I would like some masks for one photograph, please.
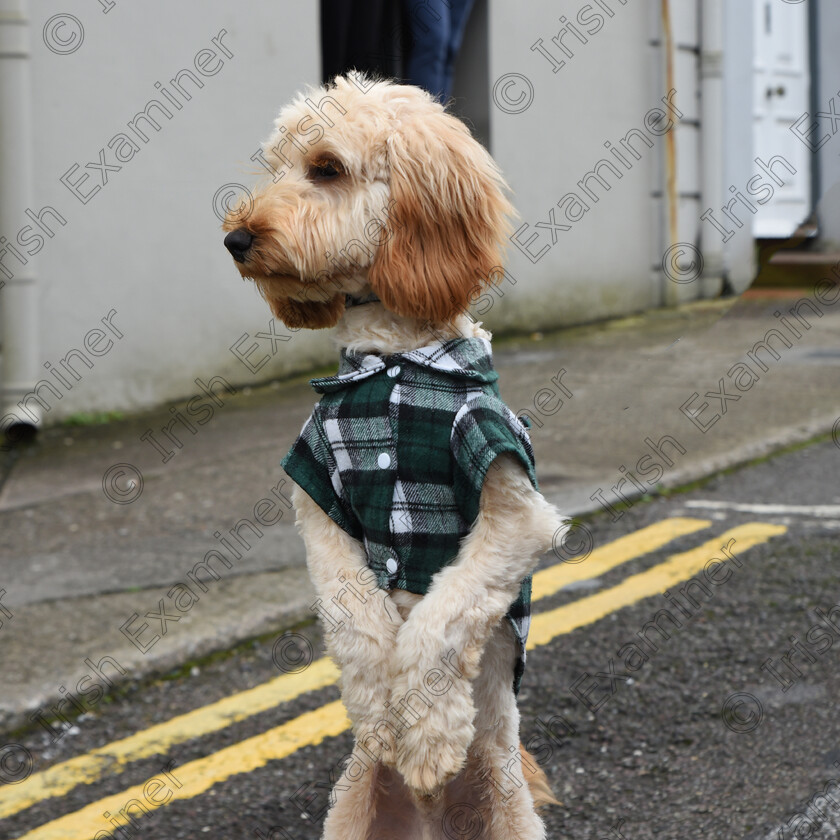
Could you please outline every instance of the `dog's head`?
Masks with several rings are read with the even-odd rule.
[[[257,160],[269,172],[250,198],[246,215],[230,211],[224,223],[225,243],[243,277],[253,279],[275,315],[289,327],[325,328],[334,325],[343,315],[346,295],[372,290],[389,310],[403,316],[444,323],[465,310],[478,291],[496,276],[513,209],[505,196],[506,186],[497,165],[464,125],[420,88],[353,76],[336,78],[330,86],[301,94],[281,112]]]

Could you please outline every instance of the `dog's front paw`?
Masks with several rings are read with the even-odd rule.
[[[433,796],[461,771],[467,761],[467,750],[474,736],[474,729],[471,723],[460,732],[448,730],[434,730],[429,726],[418,723],[407,731],[399,742],[397,750],[396,768],[403,777],[407,786],[422,796]]]
[[[397,753],[397,739],[398,727],[390,716],[386,716],[384,708],[381,715],[366,715],[361,717],[353,723],[353,730],[356,742],[369,757],[376,757],[388,766],[395,766]]]
[[[421,795],[430,796],[436,793],[465,766],[468,749],[475,734],[473,722],[475,711],[467,681],[451,680],[447,691],[437,696],[411,692],[411,677],[420,678],[419,674],[407,674],[399,681],[402,687],[406,687],[405,693],[401,695],[396,687],[392,696],[396,698],[405,697],[402,716],[406,723],[398,738],[396,753],[396,767],[409,787]]]

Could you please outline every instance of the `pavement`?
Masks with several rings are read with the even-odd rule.
[[[180,428],[180,445],[167,460],[149,440],[166,440],[160,430],[185,406],[166,406],[159,411],[108,424],[46,428],[33,445],[7,454],[0,494],[0,645],[3,677],[0,729],[24,726],[38,711],[46,718],[68,690],[100,701],[92,686],[116,691],[247,640],[311,621],[313,595],[288,503],[289,485],[279,465],[316,399],[305,378],[217,395],[212,418]],[[570,517],[605,509],[615,520],[642,495],[654,495],[831,431],[840,443],[840,305],[816,300],[809,289],[772,289],[730,299],[701,302],[551,334],[506,338],[493,342],[503,398],[518,413],[529,412],[541,489]],[[748,355],[772,328],[781,331],[776,358],[765,350]],[[235,560],[229,549],[234,527],[241,536]],[[211,573],[196,566],[211,551]]]
[[[567,563],[547,551],[536,570],[527,669],[518,699],[521,740],[544,771],[560,803],[543,811],[548,837],[581,840],[683,840],[777,840],[799,835],[806,820],[811,840],[836,840],[840,833],[839,765],[840,625],[840,490],[836,481],[840,450],[828,435],[668,494],[632,504],[617,521],[603,512],[576,526],[592,550]],[[122,835],[180,840],[260,837],[269,840],[318,840],[334,784],[354,742],[318,622],[237,647],[125,692],[79,716],[67,707],[67,722],[33,726],[0,747],[0,837],[24,840],[86,840],[113,832],[111,817],[125,810]],[[443,833],[464,840],[480,836],[481,818],[455,802]]]

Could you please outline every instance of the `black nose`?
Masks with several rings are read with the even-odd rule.
[[[252,234],[244,228],[240,228],[228,233],[224,240],[224,244],[234,258],[238,262],[244,262],[245,255],[250,248],[254,238]]]

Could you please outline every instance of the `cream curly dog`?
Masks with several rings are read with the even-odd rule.
[[[352,75],[300,95],[281,112],[258,160],[267,171],[245,219],[229,214],[225,243],[243,277],[253,279],[275,316],[291,328],[334,328],[342,362],[338,374],[312,383],[323,396],[283,465],[296,483],[293,499],[331,655],[340,668],[342,696],[356,737],[353,755],[336,787],[322,837],[331,840],[538,840],[546,834],[534,807],[554,800],[544,775],[521,745],[515,693],[523,666],[531,570],[565,523],[536,489],[532,452],[525,428],[498,399],[488,334],[465,311],[484,285],[496,279],[513,209],[505,196],[506,185],[494,161],[460,121],[418,88]]]

